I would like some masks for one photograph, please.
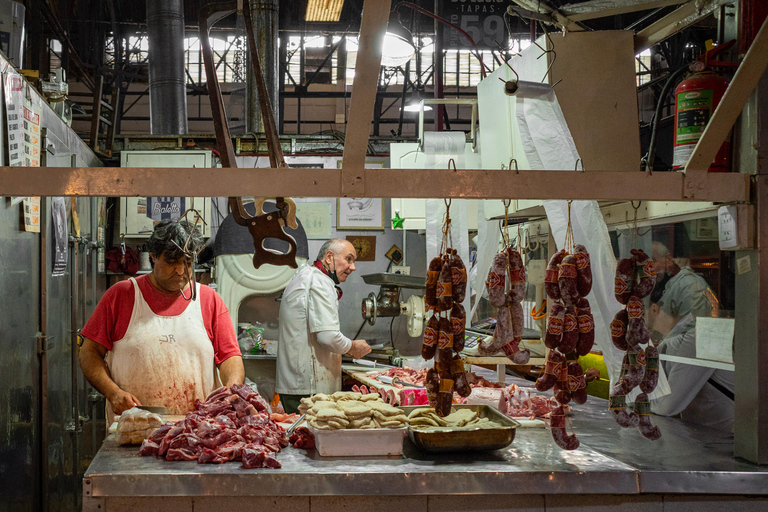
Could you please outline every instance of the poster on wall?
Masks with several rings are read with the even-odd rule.
[[[504,16],[509,2],[505,0],[465,1],[453,0],[439,3],[439,15],[466,32],[474,41],[477,47],[482,50],[499,50],[496,41],[502,42],[508,39]],[[442,40],[444,49],[465,49],[469,43],[466,37],[456,30],[447,26],[442,26]]]
[[[29,167],[39,167],[41,164],[41,133],[40,129],[42,108],[26,97],[24,100],[21,114],[22,118],[23,140],[23,155],[24,161],[23,165]]]
[[[24,230],[28,232],[33,232],[40,233],[40,197],[23,197],[24,225]]]
[[[384,204],[382,198],[338,198],[337,203],[337,229],[362,230],[384,230]]]
[[[306,234],[307,239],[321,239],[326,240],[332,237],[332,228],[331,203],[327,202],[296,202],[296,216],[301,222]]]
[[[4,72],[3,79],[3,92],[6,117],[8,157],[7,165],[12,166],[24,166],[23,149],[23,127],[21,115],[21,111],[23,107],[24,95],[24,81],[20,74],[16,73],[14,68],[8,66]],[[21,202],[26,198],[22,197],[13,197],[11,201],[12,206]]]
[[[53,246],[54,253],[53,256],[53,265],[52,276],[61,276],[65,274],[67,265],[68,231],[67,227],[66,204],[64,197],[51,197],[51,217],[54,235]]]

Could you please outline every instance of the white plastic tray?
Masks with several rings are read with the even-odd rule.
[[[403,441],[406,436],[406,428],[390,429],[353,429],[319,430],[309,426],[315,437],[315,444],[317,452],[320,456],[380,456],[401,455],[403,451]]]

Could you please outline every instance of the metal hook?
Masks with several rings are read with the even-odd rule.
[[[513,158],[511,158],[509,162],[508,169],[512,170],[512,164],[514,161],[516,174],[520,175],[519,174],[519,170],[517,161]]]
[[[541,28],[544,33],[546,38],[549,42],[551,49],[548,50],[544,48],[536,42],[532,40],[532,43],[540,49],[543,53],[537,57],[537,60],[547,54],[552,53],[553,55],[552,61],[549,63],[546,71],[544,76],[541,81],[542,83],[546,80],[555,61],[556,61],[557,55],[556,51],[554,49],[554,44],[549,33],[543,23],[542,24],[540,20],[539,24]]]
[[[453,158],[451,158],[448,163],[448,168],[451,169],[451,165],[453,167],[453,171],[455,171],[457,170],[455,162]]]
[[[580,158],[576,160],[575,167],[575,171],[579,171],[579,164],[581,164],[581,168],[580,172],[585,172],[585,168],[584,168],[582,159]]]
[[[511,199],[502,199],[502,202],[505,208],[505,209],[510,207],[511,205]]]

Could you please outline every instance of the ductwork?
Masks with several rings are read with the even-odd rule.
[[[146,0],[147,26],[149,48],[149,82],[151,135],[169,135],[186,134],[188,129],[187,116],[186,84],[184,50],[184,21],[183,0]]]
[[[279,81],[278,26],[278,0],[250,0],[251,17],[255,34],[249,34],[249,37],[256,37],[261,67],[269,94],[276,126],[279,126],[277,102],[279,91]],[[246,83],[246,131],[251,132],[263,132],[263,122],[261,122],[261,111],[259,105],[257,87],[254,79],[249,60]]]

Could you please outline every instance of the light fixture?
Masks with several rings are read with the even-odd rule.
[[[305,16],[305,21],[324,22],[339,22],[344,1],[345,0],[309,0],[308,3]]]
[[[416,89],[410,96],[408,100],[402,110],[406,112],[419,112],[421,109],[421,103],[424,99],[421,93]],[[432,107],[427,104],[422,108],[426,112],[432,110]]]
[[[408,62],[415,55],[416,50],[411,33],[402,25],[398,11],[392,11],[384,38],[382,52],[382,60],[381,65],[387,67],[396,67],[401,66]]]

